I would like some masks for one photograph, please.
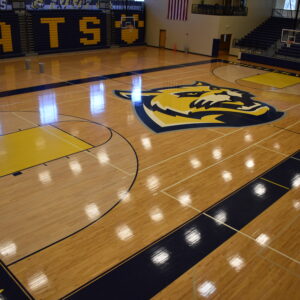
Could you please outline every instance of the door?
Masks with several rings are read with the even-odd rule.
[[[159,41],[159,47],[161,48],[165,48],[166,44],[166,30],[160,30]]]
[[[232,35],[230,34],[223,34],[221,35],[220,44],[220,48],[219,48],[223,53],[224,54],[229,54],[229,53],[231,42]]]

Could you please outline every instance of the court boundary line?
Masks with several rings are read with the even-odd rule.
[[[199,65],[217,62],[220,60],[218,59],[211,59],[207,60],[185,63],[158,67],[155,67],[130,71],[126,71],[122,72],[103,75],[88,77],[80,79],[76,79],[54,83],[47,84],[21,88],[13,90],[3,91],[0,92],[0,98],[10,96],[28,93],[57,88],[62,87],[69,86],[98,81],[102,81],[117,78],[125,77],[134,75],[138,75],[160,71],[187,67],[190,66]],[[47,75],[48,77],[52,77],[51,75]]]

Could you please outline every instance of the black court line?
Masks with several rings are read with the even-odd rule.
[[[90,146],[91,147],[85,150],[87,150],[98,146],[93,145],[88,142],[87,142],[80,138],[75,136],[68,132],[52,124],[48,124],[45,126],[50,126],[56,129],[57,129],[57,130],[69,135]],[[53,123],[56,124],[61,122],[56,122],[58,123]]]
[[[113,129],[106,126],[100,123],[79,117],[75,117],[71,115],[61,114],[59,115],[77,118],[83,121],[91,122],[92,123],[103,126],[111,130],[113,136],[114,133],[124,139],[124,140],[129,146],[132,150],[134,154],[136,161],[136,168],[132,182],[128,189],[124,194],[124,196],[117,201],[111,208],[98,218],[91,222],[85,226],[70,234],[56,241],[22,257],[6,265],[9,267],[17,263],[38,253],[60,242],[80,232],[89,227],[100,220],[101,219],[119,204],[125,198],[132,188],[137,178],[139,169],[139,159],[136,151],[132,144],[130,143],[128,139],[124,137],[124,136]],[[62,122],[71,121],[75,121],[73,120],[68,120],[64,121],[60,121]],[[34,111],[26,111],[29,112],[36,112]],[[1,297],[0,300],[2,300]]]
[[[108,127],[101,125],[105,128],[108,129],[109,133],[109,138],[107,140],[100,144],[96,145],[94,145],[88,142],[83,140],[83,139],[76,136],[65,130],[60,128],[60,127],[55,126],[54,124],[57,124],[63,122],[69,122],[71,120],[67,121],[62,121],[51,124],[49,125],[51,126],[77,139],[91,146],[91,148],[85,150],[89,150],[95,147],[98,147],[103,145],[107,143],[112,137],[112,132],[110,128],[106,128]],[[75,120],[74,122],[76,122]],[[81,120],[80,122],[82,122]]]
[[[0,137],[13,134],[29,130],[40,127],[41,126],[37,124],[37,126],[27,128],[21,129],[17,130],[19,131],[9,132],[4,134],[0,134]]]
[[[153,243],[111,269],[61,299],[64,299],[110,299],[149,299],[166,287],[234,235],[236,232],[225,225],[229,225],[238,230],[243,228],[290,190],[281,184],[292,187],[296,177],[300,175],[300,161],[290,158],[300,155],[299,151],[278,164],[227,197],[174,230],[159,240]],[[274,180],[274,183],[263,180],[262,177]],[[203,214],[211,215],[215,220]],[[217,222],[218,218],[222,222]]]
[[[107,80],[135,75],[143,74],[160,71],[186,67],[211,63],[218,62],[218,59],[210,59],[212,60],[201,61],[174,65],[159,67],[144,69],[137,70],[104,75],[91,77],[80,79],[76,79],[68,81],[61,82],[42,85],[35,86],[0,92],[0,98],[9,96],[35,92],[50,89],[58,88],[73,85],[81,84],[98,81],[103,81]]]
[[[149,73],[161,71],[182,68],[192,66],[201,65],[218,62],[231,64],[253,68],[267,71],[271,72],[275,72],[287,75],[294,76],[299,76],[299,74],[275,69],[271,69],[259,66],[252,65],[243,63],[238,63],[226,60],[220,59],[209,59],[211,60],[200,61],[173,65],[143,69],[131,71],[117,73],[98,76],[84,78],[82,79],[77,79],[66,81],[54,83],[22,88],[13,90],[4,91],[0,92],[0,98],[4,97],[29,93],[68,86],[81,84],[98,81],[102,81],[124,77]]]
[[[34,299],[30,294],[24,287],[10,271],[0,259],[0,299],[7,300],[23,300]]]
[[[90,145],[94,148],[94,147],[98,147],[102,146],[110,141],[113,135],[112,133],[112,129],[100,123],[95,124],[98,125],[99,125],[105,128],[109,131],[110,135],[108,139],[104,142],[100,144],[96,145],[93,145],[76,136],[75,136],[67,131],[60,128],[54,125],[62,122],[81,122],[90,123],[94,123],[93,121],[83,120],[64,120],[60,121],[56,121],[58,122],[47,124],[58,129],[59,130],[64,132],[68,134],[77,139],[81,140],[81,141]],[[85,151],[87,151],[93,148],[90,148]]]

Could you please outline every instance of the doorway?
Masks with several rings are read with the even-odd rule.
[[[220,54],[224,54],[228,55],[229,54],[231,42],[232,34],[222,34],[221,36],[219,48],[220,52]]]
[[[159,48],[165,48],[166,46],[166,30],[162,30],[161,28],[159,36]]]

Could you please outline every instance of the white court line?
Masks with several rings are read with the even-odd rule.
[[[142,172],[156,166],[166,162],[174,158],[176,158],[187,153],[205,146],[211,143],[229,135],[237,132],[245,128],[240,128],[234,131],[223,135],[209,141],[203,144],[196,146],[185,151],[179,153],[175,155],[171,156],[166,159],[159,161],[159,162],[147,167],[140,170],[139,172]]]
[[[196,71],[200,71],[196,68],[193,70],[186,70],[185,72],[181,72],[179,71],[186,68],[195,67],[197,66],[185,66],[187,67],[183,67],[176,69],[171,69],[171,71],[176,70],[182,75],[190,73],[195,73]],[[158,79],[163,78],[167,76],[175,76],[179,74],[175,73],[177,74],[171,74],[165,75],[165,74],[157,76],[150,76],[147,74],[151,74],[155,72],[150,72],[152,73],[145,73],[146,76],[145,77],[150,80],[154,79]],[[194,78],[195,74],[189,74],[191,75],[187,78],[183,78],[179,80],[182,81],[183,81],[187,80],[193,76]],[[170,71],[170,68],[169,70],[165,69],[167,70],[159,70],[156,72]],[[209,70],[208,69],[207,74],[210,74]],[[201,77],[202,76],[206,74],[201,73]],[[168,81],[172,81],[171,79]],[[196,81],[195,78],[194,81]],[[184,64],[183,62],[182,64]],[[199,67],[198,65],[197,67]]]
[[[210,215],[206,214],[208,213],[204,213],[202,214],[210,218],[216,222],[221,224],[235,231],[236,232],[241,234],[257,243],[256,239],[252,237],[252,236],[245,233],[239,230],[238,230],[231,226],[215,218]],[[298,264],[300,264],[300,261],[297,260],[276,249],[270,246],[266,245],[264,245],[264,248],[266,248],[280,255],[285,257],[290,260]]]
[[[64,142],[69,144],[78,149],[81,151],[86,150],[84,149],[83,149],[77,145],[67,140],[66,140],[52,132],[48,130],[44,127],[41,127],[42,129],[51,135],[52,135]],[[108,162],[106,162],[106,164],[128,176],[132,176],[134,174],[129,173],[114,165]],[[21,116],[14,112],[12,112],[12,114],[21,119],[22,119],[28,123],[37,127],[40,125],[34,123],[27,119]],[[88,151],[84,151],[84,153],[98,160],[97,156],[92,153]],[[51,124],[48,125],[51,126]]]
[[[236,232],[241,234],[246,237],[256,242],[256,239],[249,235],[221,221],[202,211],[191,205],[187,204],[184,205],[188,207],[189,207],[199,213],[201,213],[207,217],[208,217],[216,222],[216,223],[221,224],[227,227]],[[264,247],[281,255],[298,264],[300,264],[300,261],[297,260],[289,256],[274,248],[270,246],[266,245]],[[175,197],[171,195],[164,191],[161,191],[163,194],[175,200],[180,203],[180,201]]]
[[[262,139],[237,152],[225,158],[224,159],[213,164],[188,176],[177,182],[163,189],[162,191],[165,191],[187,180],[209,169],[231,158],[252,147],[266,140],[283,131],[285,130],[283,129],[282,129],[277,132]],[[297,122],[285,128],[288,128],[293,126],[299,122],[298,120]]]
[[[206,128],[204,129],[206,129],[213,132],[220,134],[223,136],[227,135],[226,134],[219,131],[215,129],[209,128],[210,127]]]
[[[265,260],[270,263],[282,269],[283,269],[290,274],[299,278],[300,278],[300,277],[299,273],[297,273],[289,269],[284,266],[279,264],[280,263],[275,263],[277,262],[270,260],[272,259],[267,258],[261,253],[262,251],[257,254],[257,255],[264,260]]]
[[[85,96],[81,97],[76,99],[63,101],[58,101],[58,105],[63,104],[70,103],[76,101],[85,101],[90,99],[89,97]],[[27,101],[29,100],[25,99],[23,101],[11,103],[4,104],[0,104],[0,107],[13,106],[20,104],[25,104],[29,102]],[[67,92],[63,94],[60,94],[60,96],[63,96],[67,98],[69,93],[71,92]],[[30,99],[37,102],[40,101],[36,98],[37,99]],[[42,91],[37,91],[39,92],[32,92],[34,93],[38,93]],[[43,95],[39,94],[35,96],[41,96]],[[12,97],[14,96],[10,96],[8,97]],[[56,92],[55,94],[57,95]],[[6,111],[9,112],[11,111]],[[4,110],[3,112],[5,112]]]
[[[299,106],[300,104],[296,104],[296,105],[290,107],[282,111],[286,111],[285,112],[290,110]],[[297,96],[297,95],[296,94],[296,96]]]
[[[268,148],[264,146],[258,144],[255,146],[263,149],[268,150],[277,154],[279,154],[285,157],[287,157],[290,155],[287,155],[281,152],[277,151],[273,149]]]

